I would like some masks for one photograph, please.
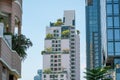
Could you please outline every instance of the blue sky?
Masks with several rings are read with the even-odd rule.
[[[57,20],[55,19],[62,18],[63,18],[63,14],[64,10],[75,10],[76,12],[76,27],[79,31],[80,29],[80,43],[81,49],[80,47],[81,69],[81,80],[84,80],[83,75],[84,75],[83,72],[85,69],[86,62],[85,51],[85,45],[86,47],[85,41],[86,43],[85,36],[85,0],[23,0],[23,16],[22,29],[22,33],[26,35],[29,39],[30,38],[33,43],[33,47],[29,48],[27,51],[28,55],[25,61],[22,62],[22,78],[19,80],[34,80],[34,76],[37,74],[37,70],[40,69],[42,69],[42,57],[41,52],[44,48],[45,29],[49,24],[49,22],[53,22]]]

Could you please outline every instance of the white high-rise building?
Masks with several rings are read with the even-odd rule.
[[[76,35],[75,24],[75,11],[73,10],[67,10],[69,11],[65,11],[64,14],[63,22],[59,18],[58,21],[55,23],[51,23],[49,27],[46,27],[46,35],[45,42],[44,51],[42,51],[43,59],[43,71],[42,80],[80,80],[80,45],[79,32],[78,30]]]

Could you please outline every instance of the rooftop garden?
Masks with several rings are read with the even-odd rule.
[[[57,19],[57,21],[53,23],[50,23],[50,26],[60,26],[64,24],[62,21],[62,19]]]

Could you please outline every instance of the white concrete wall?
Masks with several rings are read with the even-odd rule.
[[[45,68],[46,69],[50,68],[50,55],[46,54],[44,54],[43,57],[43,73]]]
[[[66,72],[67,69],[68,76],[68,80],[70,80],[70,54],[62,54],[61,60],[62,66],[61,64],[62,68],[64,68]]]
[[[64,25],[71,26],[72,26],[73,20],[75,20],[75,11],[73,10],[66,10],[68,11],[64,11],[64,15],[65,21]]]
[[[69,49],[70,51],[70,46],[69,39],[62,39],[61,42],[61,50],[63,51],[65,49]]]
[[[80,80],[80,40],[79,35],[76,35],[76,39],[75,37],[76,43],[76,63],[75,61],[76,65],[76,69],[75,67],[76,71],[75,69],[76,73],[76,80]]]
[[[44,43],[45,41],[44,49],[48,48],[52,48],[52,40],[45,40]]]

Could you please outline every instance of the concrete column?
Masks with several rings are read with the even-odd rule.
[[[2,80],[2,63],[0,61],[0,80]]]
[[[22,34],[21,33],[21,23],[19,21],[18,26],[18,35]]]
[[[0,23],[0,37],[3,37],[3,33],[4,25],[3,23]]]

